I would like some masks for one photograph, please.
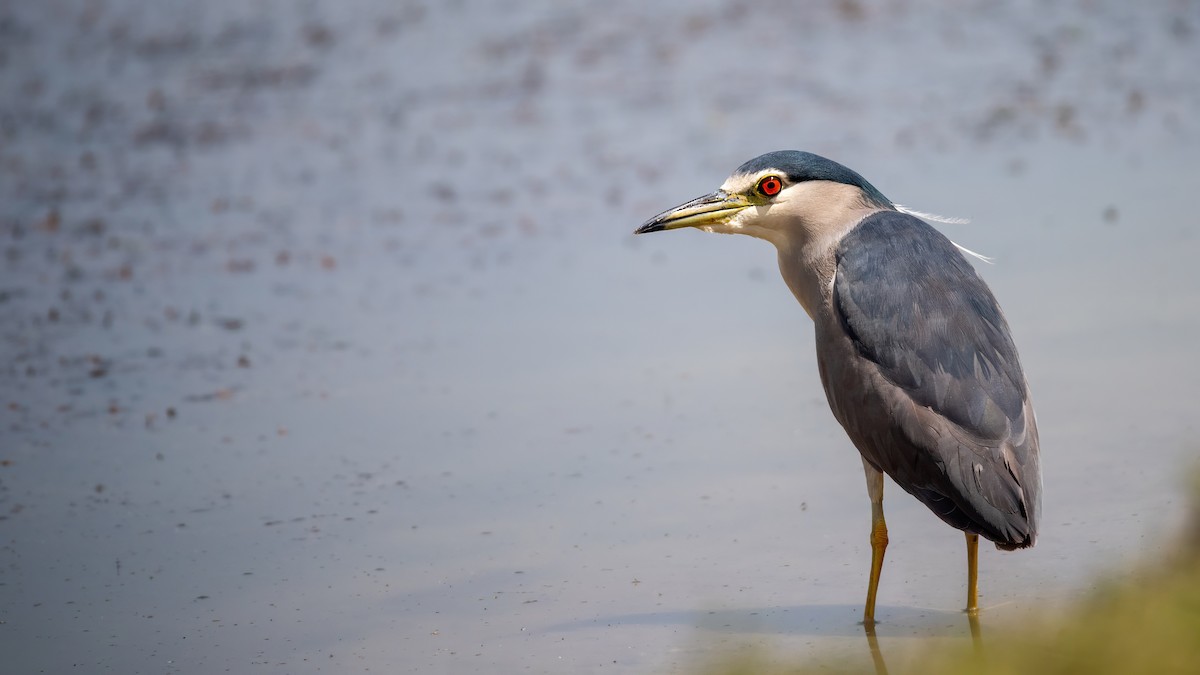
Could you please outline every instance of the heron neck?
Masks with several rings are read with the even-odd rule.
[[[831,283],[835,266],[831,249],[829,255],[819,257],[814,260],[807,257],[802,252],[779,248],[778,257],[781,275],[792,293],[810,317],[815,319],[828,303],[831,295]]]
[[[781,274],[791,291],[810,317],[816,320],[828,312],[832,301],[832,286],[836,269],[836,251],[842,239],[868,216],[881,210],[880,208],[862,208],[846,214],[847,218],[837,225],[827,224],[817,230],[798,222],[788,237],[777,238],[774,242],[776,246]]]

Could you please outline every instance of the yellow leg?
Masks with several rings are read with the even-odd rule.
[[[887,530],[882,507],[883,485],[883,473],[872,467],[864,458],[863,462],[872,509],[872,526],[870,540],[872,551],[872,558],[868,589],[863,618],[863,625],[869,630],[875,626],[875,609],[877,592],[885,553],[888,542]]]
[[[971,615],[977,615],[979,610],[977,598],[978,578],[978,571],[977,567],[978,559],[978,545],[979,535],[971,533],[965,533],[966,537],[968,572],[967,595],[967,603],[966,612]]]

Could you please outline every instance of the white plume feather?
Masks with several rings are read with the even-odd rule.
[[[899,211],[925,220],[949,224],[968,224],[971,220],[964,218],[952,217],[948,217],[921,211],[899,204],[893,204],[894,208]]]
[[[947,217],[924,212],[898,204],[893,204],[894,208],[898,211],[929,221],[950,224],[967,224],[971,221],[965,218],[951,217]],[[971,250],[957,243],[952,241],[955,247],[964,253],[988,264],[994,264],[994,259]]]
[[[988,264],[994,264],[994,259],[971,250],[955,242],[951,241],[959,250]]]

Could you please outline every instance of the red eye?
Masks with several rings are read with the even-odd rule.
[[[782,190],[783,184],[781,179],[776,176],[767,176],[760,180],[757,187],[758,191],[763,195],[768,197],[772,197],[776,195]]]

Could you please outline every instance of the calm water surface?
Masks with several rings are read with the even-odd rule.
[[[869,510],[858,456],[828,412],[816,373],[811,324],[778,278],[772,249],[760,241],[683,232],[634,239],[632,229],[659,210],[715,188],[742,160],[772,148],[806,148],[848,163],[900,204],[974,220],[942,230],[998,261],[980,268],[1007,310],[1037,402],[1045,466],[1045,533],[1033,551],[981,554],[984,629],[1078,597],[1095,579],[1160,549],[1182,512],[1180,470],[1196,458],[1200,290],[1196,154],[1200,147],[1200,5],[1099,2],[1063,6],[923,3],[431,3],[145,2],[117,0],[0,5],[0,582],[0,647],[8,672],[595,672],[666,672],[749,643],[795,659],[869,658],[857,623],[867,576]],[[886,501],[892,540],[879,600],[883,649],[901,653],[918,636],[965,639],[963,539],[892,485]]]

